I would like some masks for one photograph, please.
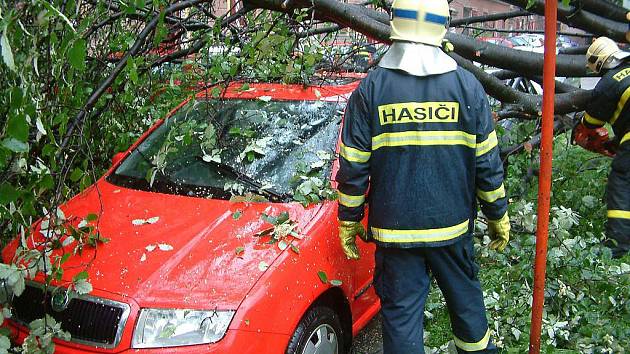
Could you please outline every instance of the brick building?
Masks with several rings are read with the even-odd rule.
[[[480,16],[497,13],[501,13],[519,10],[519,8],[496,0],[455,0],[450,3],[452,15],[454,19],[459,19],[474,16]],[[544,30],[544,18],[536,15],[531,15],[503,20],[491,21],[483,23],[475,24],[474,27],[479,27],[504,30]],[[510,33],[503,33],[496,32],[492,33],[483,33],[487,36],[505,36]],[[470,33],[473,29],[466,29],[463,33]]]

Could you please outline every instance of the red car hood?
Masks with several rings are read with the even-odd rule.
[[[288,211],[291,219],[297,221],[299,230],[304,230],[319,208],[315,206],[305,209],[297,203],[239,203],[131,190],[101,181],[62,207],[68,219],[73,217],[84,218],[88,213],[100,214],[98,229],[103,237],[110,239],[107,243],[98,245],[97,249],[87,247],[82,256],[72,256],[65,265],[64,281],[68,282],[89,263],[89,280],[95,289],[115,293],[133,298],[141,307],[163,307],[213,309],[236,309],[252,287],[265,271],[265,264],[270,266],[281,252],[277,245],[268,244],[266,239],[253,236],[256,232],[269,228],[270,224],[261,219],[261,214],[276,215],[283,211]],[[3,251],[4,260],[10,259],[15,249],[16,240]],[[157,222],[138,225],[141,221],[157,217]]]

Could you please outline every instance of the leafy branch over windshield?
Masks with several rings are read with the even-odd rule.
[[[340,120],[339,104],[335,102],[309,101],[229,100],[198,100],[190,103],[174,116],[166,121],[144,140],[119,167],[111,180],[135,188],[178,194],[190,194],[192,189],[202,189],[206,191],[205,195],[225,199],[246,193],[276,194],[280,200],[282,195],[295,194],[295,199],[304,204],[314,203],[333,196],[328,183],[332,154],[323,151],[333,151],[337,137]]]

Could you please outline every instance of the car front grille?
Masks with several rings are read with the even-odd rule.
[[[51,301],[52,287],[44,297],[43,285],[35,283],[28,283],[22,295],[12,300],[14,320],[26,326],[32,321],[44,317],[44,307],[47,314],[53,317],[56,321],[61,323],[61,328],[70,333],[72,342],[108,348],[114,348],[120,340],[130,309],[128,304],[86,295],[71,299],[65,310],[58,311],[52,310]]]

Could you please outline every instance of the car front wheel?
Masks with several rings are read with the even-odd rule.
[[[309,310],[299,323],[289,343],[286,354],[339,354],[344,353],[344,346],[341,325],[339,317],[334,311],[327,307],[319,306]]]

